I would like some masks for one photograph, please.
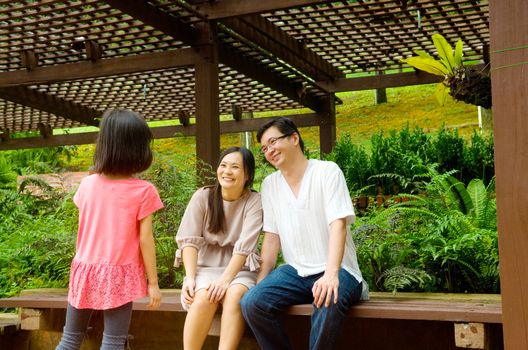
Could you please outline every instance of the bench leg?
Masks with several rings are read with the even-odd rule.
[[[504,350],[503,335],[502,324],[485,324],[485,329],[484,350]]]

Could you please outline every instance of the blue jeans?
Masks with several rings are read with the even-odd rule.
[[[245,294],[241,301],[241,307],[243,315],[249,326],[252,330],[261,348],[267,350],[293,349],[279,320],[278,316],[282,311],[292,305],[312,303],[313,308],[311,320],[310,349],[332,349],[339,335],[342,324],[351,305],[358,301],[361,295],[361,283],[345,270],[341,268],[339,275],[338,302],[327,307],[316,308],[313,302],[312,288],[315,282],[324,274],[322,273],[301,278],[297,273],[296,269],[289,265],[282,265],[273,271],[263,280]]]

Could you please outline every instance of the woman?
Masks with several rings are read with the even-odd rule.
[[[256,271],[259,267],[259,257],[255,251],[262,226],[262,209],[260,195],[250,189],[254,179],[255,161],[251,151],[240,147],[231,147],[222,153],[217,170],[217,178],[214,185],[201,188],[195,192],[189,203],[181,222],[176,238],[179,248],[176,253],[176,267],[183,261],[186,274],[182,288],[182,303],[188,310],[184,328],[184,350],[201,349],[218,306],[222,304],[221,323],[230,326],[221,327],[219,349],[236,349],[242,337],[245,325],[240,308],[240,299],[248,289],[255,285]]]

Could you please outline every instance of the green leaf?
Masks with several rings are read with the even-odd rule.
[[[436,87],[435,94],[435,96],[439,104],[442,106],[444,105],[449,93],[450,89],[442,83],[438,83]]]
[[[446,176],[445,179],[449,183],[451,192],[453,193],[460,209],[461,213],[468,214],[474,207],[473,202],[469,192],[468,192],[463,183],[462,183],[457,179],[452,176]]]
[[[462,61],[463,55],[463,42],[459,39],[456,44],[455,48],[454,57],[454,61],[456,66],[461,66],[463,65]]]
[[[452,74],[456,65],[453,53],[453,50],[451,46],[443,36],[439,34],[433,34],[432,36],[433,42],[437,50],[438,55],[443,63],[447,69],[449,74]]]
[[[417,54],[419,56],[425,58],[430,58],[434,60],[434,57],[429,54],[426,52],[422,50],[413,50],[413,52]]]
[[[426,58],[418,56],[414,56],[406,59],[402,59],[402,61],[420,70],[426,71],[426,72],[437,75],[442,76],[449,74],[448,69],[444,65],[444,64],[438,61],[431,58]]]

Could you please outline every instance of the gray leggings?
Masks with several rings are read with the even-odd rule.
[[[123,350],[128,337],[128,332],[132,311],[132,301],[116,308],[104,310],[104,329],[101,350]],[[94,310],[90,309],[78,309],[68,304],[66,315],[66,321],[62,337],[60,342],[55,350],[76,350],[80,349],[87,328],[92,314]]]

